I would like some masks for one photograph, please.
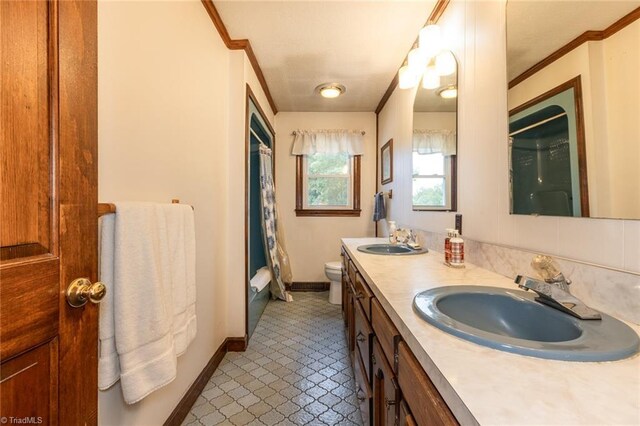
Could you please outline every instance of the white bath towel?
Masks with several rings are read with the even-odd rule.
[[[111,386],[119,377],[125,402],[129,404],[135,403],[150,393],[172,381],[176,376],[177,355],[183,352],[195,335],[196,326],[195,313],[195,238],[192,212],[190,206],[141,203],[116,203],[114,244],[110,247],[106,235],[109,222],[104,222],[102,230],[101,277],[105,282],[111,269],[113,277],[109,285],[112,295],[111,306],[106,305],[101,309],[100,330],[101,347],[100,354],[99,384],[101,389]],[[113,269],[109,268],[109,257],[113,258]],[[116,341],[114,354],[112,341]]]
[[[272,276],[268,266],[264,266],[256,271],[256,274],[251,278],[250,282],[250,286],[257,292],[259,292],[271,282]]]

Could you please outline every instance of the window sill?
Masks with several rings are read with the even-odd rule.
[[[361,209],[353,209],[349,210],[345,209],[317,209],[313,210],[309,209],[295,209],[296,216],[301,217],[307,216],[310,217],[360,217]]]

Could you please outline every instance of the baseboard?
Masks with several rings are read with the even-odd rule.
[[[286,285],[287,290],[293,292],[315,292],[328,291],[330,288],[330,282],[294,282]]]
[[[227,352],[242,351],[246,350],[247,338],[246,337],[230,337],[226,338],[215,352],[207,364],[164,423],[164,426],[180,426],[183,421],[188,415],[191,408],[204,389],[209,380],[217,368]]]
[[[226,339],[227,345],[227,352],[242,352],[246,350],[248,341],[246,334],[244,337],[232,337]]]

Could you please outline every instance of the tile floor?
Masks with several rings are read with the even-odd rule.
[[[251,339],[246,352],[227,354],[192,408],[183,425],[195,426],[206,425],[361,425],[362,421],[357,405],[353,375],[342,322],[340,306],[328,304],[328,292],[294,293],[294,302],[270,301]]]

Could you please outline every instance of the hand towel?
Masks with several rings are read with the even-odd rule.
[[[256,273],[250,280],[250,286],[257,292],[259,292],[267,286],[271,281],[272,275],[268,266],[266,266],[259,269]]]
[[[125,402],[129,404],[135,403],[156,389],[169,383],[175,378],[177,363],[172,330],[171,257],[165,211],[161,205],[148,203],[116,203],[114,282],[114,315],[116,346],[119,357],[121,386]]]
[[[172,299],[168,305],[172,310],[172,328],[174,339],[176,355],[179,356],[185,352],[188,346],[195,337],[197,326],[195,306],[196,300],[195,269],[195,233],[193,209],[189,205],[179,204],[166,204],[162,206],[166,217],[170,255],[171,291]]]
[[[98,389],[104,390],[110,387],[118,381],[120,377],[119,361],[115,343],[115,330],[113,306],[114,261],[115,249],[115,215],[110,214],[100,218],[99,229],[99,276],[107,290],[104,298],[99,306],[100,311],[99,320],[99,351],[98,374]]]
[[[384,192],[379,192],[375,195],[374,206],[373,221],[376,222],[382,219],[386,219],[386,208],[384,196]]]

